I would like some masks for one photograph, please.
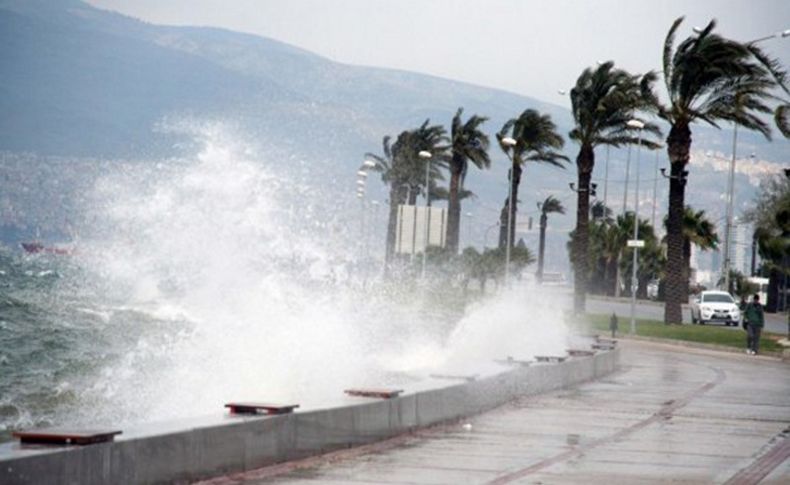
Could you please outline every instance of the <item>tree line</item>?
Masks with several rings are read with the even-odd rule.
[[[715,34],[715,20],[676,44],[682,16],[671,25],[662,48],[662,71],[634,75],[608,61],[583,70],[569,94],[574,125],[567,138],[576,144],[576,223],[568,246],[574,273],[574,311],[583,312],[588,291],[618,294],[622,271],[630,271],[630,249],[625,246],[636,223],[645,246],[639,253],[638,294],[644,294],[648,280],[660,278],[665,304],[665,323],[681,323],[681,304],[688,300],[691,245],[696,244],[702,249],[715,248],[719,238],[703,211],[695,211],[685,203],[693,124],[704,123],[719,128],[722,122],[758,132],[771,139],[771,127],[765,115],[773,115],[774,124],[784,136],[790,137],[790,105],[786,69],[754,43],[743,43]],[[451,121],[449,130],[428,120],[415,129],[403,131],[394,139],[384,136],[381,154],[367,153],[389,188],[389,216],[386,241],[386,258],[389,263],[394,257],[398,204],[415,204],[418,194],[427,192],[428,200],[448,199],[447,253],[458,254],[462,200],[472,194],[463,186],[469,168],[488,169],[492,163],[488,153],[491,141],[481,128],[489,119],[475,114],[464,119],[463,107],[458,109]],[[596,147],[636,146],[650,150],[666,149],[670,165],[668,211],[665,221],[666,237],[659,241],[652,226],[628,212],[613,218],[608,207],[590,207]],[[495,143],[509,159],[508,188],[499,217],[499,249],[515,247],[518,192],[526,163],[531,162],[566,167],[572,161],[561,153],[565,143],[550,116],[529,108],[505,123],[497,133]],[[771,219],[755,214],[751,217],[758,223],[761,256],[774,262],[778,273],[787,272],[787,243],[769,242],[781,237],[782,230],[766,229],[787,226],[786,211]],[[541,203],[538,275],[542,274],[547,214],[566,210],[557,200],[549,198]],[[661,121],[669,128],[663,144]],[[438,185],[449,174],[447,189]],[[659,80],[663,86],[663,95],[659,95]],[[431,158],[419,156],[425,150]],[[426,168],[430,171],[426,187]]]

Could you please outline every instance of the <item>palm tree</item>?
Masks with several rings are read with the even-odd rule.
[[[540,236],[539,241],[538,264],[536,275],[537,283],[542,283],[544,263],[545,247],[545,238],[547,226],[548,214],[553,213],[565,214],[565,209],[560,200],[559,200],[552,196],[548,196],[542,203],[538,203],[538,208],[541,212],[540,221]]]
[[[487,152],[489,144],[489,138],[478,128],[489,118],[473,115],[464,123],[461,118],[463,109],[459,108],[452,120],[450,137],[451,155],[449,167],[450,171],[450,179],[448,199],[447,234],[447,249],[453,254],[457,254],[460,234],[461,205],[459,193],[463,188],[465,178],[470,161],[479,169],[490,167],[490,160]]]
[[[440,169],[447,163],[445,129],[439,125],[431,125],[428,119],[419,128],[401,132],[394,143],[390,143],[392,138],[386,135],[383,139],[383,155],[368,153],[364,155],[376,163],[375,170],[381,173],[382,181],[389,186],[389,214],[386,245],[386,262],[391,261],[394,256],[396,237],[398,206],[402,204],[415,204],[418,193],[422,190],[425,184],[425,161],[417,155],[420,150],[427,150],[432,153],[430,179],[442,178]]]
[[[671,166],[670,187],[668,205],[666,295],[664,319],[666,323],[678,323],[682,321],[681,304],[687,297],[685,284],[683,222],[685,207],[686,166],[689,162],[691,143],[691,124],[700,120],[718,128],[719,121],[727,121],[770,137],[770,128],[758,115],[775,112],[767,103],[778,99],[773,93],[778,86],[787,91],[785,73],[776,60],[770,58],[754,44],[745,44],[730,40],[713,33],[716,21],[712,21],[699,34],[690,36],[675,46],[675,35],[683,19],[681,16],[673,23],[666,37],[663,49],[663,76],[667,92],[668,103],[662,105],[650,89],[645,90],[657,108],[658,116],[671,124],[667,140],[667,151]],[[776,110],[777,121],[785,120],[786,111]],[[656,76],[650,73],[651,82]]]
[[[575,125],[569,136],[581,146],[576,159],[578,173],[577,184],[577,221],[575,230],[572,255],[575,285],[574,296],[574,312],[584,312],[588,279],[589,213],[590,182],[594,166],[594,148],[599,145],[609,145],[618,147],[624,144],[635,144],[639,141],[626,124],[633,117],[635,112],[650,107],[651,98],[644,98],[639,76],[634,76],[623,70],[614,68],[612,61],[600,65],[594,70],[587,68],[582,72],[570,94]],[[659,128],[650,123],[645,123],[643,129],[649,133],[660,134]],[[643,140],[643,144],[653,147],[654,143]]]
[[[515,239],[515,232],[518,194],[518,190],[523,170],[523,165],[528,162],[541,162],[564,168],[563,163],[568,162],[568,158],[556,151],[564,146],[564,141],[556,130],[556,126],[552,121],[550,115],[544,115],[533,109],[527,109],[517,118],[508,120],[496,136],[501,149],[508,155],[511,161],[511,165],[508,176],[509,180],[509,195],[505,200],[500,217],[500,224],[499,247],[504,249],[508,244],[512,249]],[[511,147],[502,142],[507,137],[514,139],[516,143]],[[510,237],[508,241],[508,220],[510,224]],[[508,218],[508,208],[510,208],[510,214]],[[510,198],[511,194],[513,199],[511,204]]]

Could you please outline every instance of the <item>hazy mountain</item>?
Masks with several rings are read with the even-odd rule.
[[[264,145],[322,168],[317,175],[348,182],[348,192],[353,191],[353,173],[366,151],[380,151],[381,138],[418,125],[426,118],[447,125],[458,107],[491,118],[486,127],[493,134],[505,120],[531,107],[551,114],[564,134],[570,130],[570,116],[566,108],[506,92],[409,72],[345,65],[271,39],[214,28],[157,26],[96,8],[76,0],[0,0],[0,151],[33,153],[41,156],[158,159],[177,153],[178,137],[155,128],[164,118],[228,119]],[[524,213],[528,216],[536,201],[551,193],[560,195],[568,207],[568,216],[555,218],[557,231],[555,249],[563,253],[567,231],[574,219],[574,196],[566,185],[575,178],[572,164],[567,171],[531,165],[525,172],[521,200]],[[493,148],[494,167],[489,172],[469,174],[468,186],[480,196],[464,208],[475,212],[476,225],[471,237],[483,243],[485,227],[495,222],[498,209],[506,193],[505,156]],[[692,166],[692,182],[688,196],[694,205],[715,209],[721,206],[721,174],[710,165]],[[729,152],[731,131],[694,128],[694,149]],[[611,152],[609,199],[615,207],[621,203],[626,152],[622,150]],[[762,159],[777,158],[788,149],[786,142],[768,146],[752,134],[741,134],[739,153],[746,154],[756,150]],[[664,213],[666,184],[659,180],[659,215]],[[746,201],[754,190],[739,177],[740,197]],[[604,151],[599,149],[595,177],[601,183]],[[652,175],[654,154],[641,154]],[[577,147],[569,142],[565,151],[573,161]],[[642,180],[649,188],[656,177],[651,175]],[[712,174],[703,181],[694,176],[698,172]],[[489,234],[489,245],[496,235]]]
[[[164,115],[235,116],[275,139],[332,135],[331,145],[339,147],[336,154],[349,155],[348,146],[368,148],[386,132],[416,125],[425,117],[446,118],[458,105],[504,118],[526,105],[546,107],[543,103],[492,90],[411,73],[342,65],[273,40],[218,29],[154,26],[72,0],[52,1],[1,0],[0,5],[0,63],[5,74],[0,82],[2,116],[0,120],[0,148],[63,155],[98,155],[115,156],[166,153],[168,145],[151,129]]]

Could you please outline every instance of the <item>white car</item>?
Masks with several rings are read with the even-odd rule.
[[[691,319],[693,324],[697,323],[702,324],[713,322],[721,322],[727,325],[738,325],[740,318],[740,310],[735,300],[728,292],[720,291],[704,291],[691,302]]]

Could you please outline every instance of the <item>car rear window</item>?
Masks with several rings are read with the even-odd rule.
[[[709,294],[707,295],[703,295],[702,301],[710,303],[716,302],[733,303],[734,301],[730,295],[724,294]]]

